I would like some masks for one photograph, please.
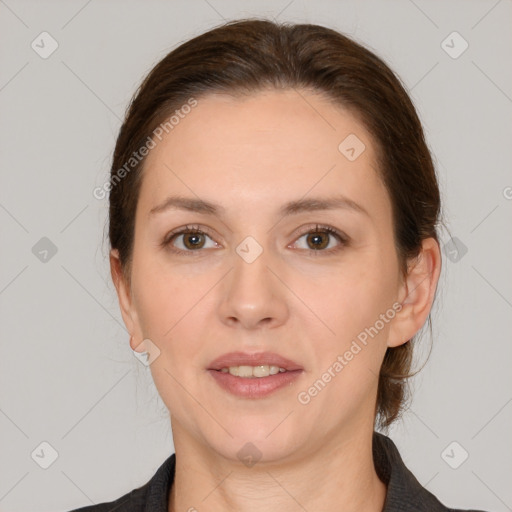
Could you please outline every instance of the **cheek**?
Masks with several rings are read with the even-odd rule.
[[[205,308],[211,307],[210,298],[206,293],[212,287],[211,276],[199,277],[192,279],[181,276],[174,271],[172,275],[162,270],[140,266],[140,272],[137,283],[137,309],[144,336],[152,340],[159,348],[160,354],[149,367],[157,390],[169,411],[178,412],[188,410],[194,403],[184,390],[197,390],[196,380],[202,373],[199,356],[205,343],[205,335],[203,322]]]
[[[213,307],[214,294],[210,292],[215,283],[214,276],[206,274],[202,276],[191,277],[172,270],[141,265],[137,281],[137,310],[143,335],[153,341],[160,350],[160,355],[150,366],[157,389],[166,395],[165,402],[169,405],[184,394],[178,382],[190,389],[195,387],[194,381],[203,370],[201,355],[208,344],[206,337],[209,333],[211,314],[207,314]]]
[[[345,263],[335,270],[331,269],[323,275],[318,274],[313,280],[305,280],[298,285],[302,291],[303,300],[334,333],[331,337],[334,343],[338,342],[345,343],[349,341],[364,329],[371,326],[379,319],[379,315],[385,312],[392,306],[396,279],[392,270],[382,259],[370,257],[359,257]]]
[[[392,305],[392,290],[389,268],[387,274],[379,264],[369,265],[367,260],[331,274],[329,279],[317,281],[317,286],[308,285],[304,292],[305,301],[329,329],[325,329],[315,316],[300,328],[313,343],[307,348],[312,371],[304,388],[300,390],[305,401],[311,400],[311,404],[303,409],[304,414],[318,415],[326,418],[326,424],[332,421],[332,417],[343,418],[356,417],[363,403],[371,405],[378,380],[378,376],[386,348],[386,341],[389,324],[382,321],[380,315],[389,311]],[[319,336],[319,324],[326,334]],[[391,314],[387,320],[393,319]]]
[[[323,390],[323,384],[328,382],[312,409],[306,407],[306,411],[316,410],[320,414],[349,415],[354,414],[359,405],[372,399],[385,350],[389,323],[383,322],[380,316],[390,310],[393,302],[395,272],[392,257],[385,261],[374,248],[347,260],[335,271],[331,270],[324,275],[317,274],[315,281],[303,280],[304,300],[330,330],[326,330],[315,316],[300,328],[307,333],[307,338],[316,340],[307,350],[311,353],[308,360],[313,361],[311,380],[306,384],[315,386],[319,378],[318,388]],[[319,326],[326,333],[319,337]],[[324,409],[325,404],[331,404],[333,408]],[[388,321],[394,316],[389,315]]]
[[[175,336],[175,331],[185,322],[192,311],[198,304],[207,289],[208,282],[208,276],[193,278],[167,264],[165,258],[156,257],[148,252],[141,251],[134,255],[134,270],[132,278],[135,292],[135,305],[140,323],[144,333],[149,338],[153,337],[161,343],[170,338]]]

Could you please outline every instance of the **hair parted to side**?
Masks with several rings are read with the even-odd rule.
[[[145,159],[141,159],[121,180],[113,181],[119,171],[145,143],[159,125],[192,98],[196,100],[209,93],[248,94],[270,88],[301,88],[321,93],[335,104],[351,111],[365,126],[373,138],[378,156],[378,172],[391,198],[395,243],[402,276],[406,275],[409,260],[418,256],[423,239],[431,237],[438,241],[437,226],[440,214],[440,193],[433,163],[416,110],[399,79],[379,57],[351,39],[334,30],[313,24],[277,23],[259,18],[228,22],[180,45],[161,60],[141,83],[129,106],[116,143],[110,174],[112,187],[109,192],[109,239],[111,248],[118,250],[126,282],[130,284],[135,218]],[[400,346],[387,349],[379,376],[375,418],[380,428],[386,428],[398,418],[408,398],[407,385],[411,370],[414,338]],[[431,331],[430,314],[427,320]]]

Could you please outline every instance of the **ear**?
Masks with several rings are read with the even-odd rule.
[[[410,340],[422,327],[425,323],[431,310],[441,269],[441,254],[438,242],[432,237],[423,240],[421,251],[417,257],[408,263],[408,273],[400,287],[398,301],[402,306],[391,323],[388,340],[387,347],[395,347],[403,344]]]
[[[119,253],[117,249],[110,250],[110,264],[111,276],[117,292],[121,313],[125,324],[130,334],[130,347],[138,352],[145,352],[143,339],[137,314],[133,302],[131,291],[123,273]]]

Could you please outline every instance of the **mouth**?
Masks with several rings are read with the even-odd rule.
[[[273,353],[248,354],[240,352],[224,354],[211,363],[207,369],[209,374],[213,377],[216,383],[224,390],[235,396],[243,398],[263,398],[292,383],[305,371],[298,363]]]
[[[276,366],[279,372],[280,370],[288,371],[303,370],[303,368],[296,362],[272,352],[247,353],[241,352],[232,352],[223,355],[212,361],[208,366],[208,370],[214,370],[221,371],[232,368],[235,369],[251,367],[252,369],[257,368],[263,368],[265,372],[267,366],[269,370],[272,368],[274,373],[279,373],[275,371]],[[253,376],[259,377],[258,373]],[[235,376],[245,376],[236,374]]]
[[[224,373],[228,373],[234,376],[244,378],[262,378],[267,377],[271,375],[275,375],[279,373],[288,372],[285,368],[273,365],[260,365],[256,366],[243,365],[237,366],[224,367],[217,371]]]

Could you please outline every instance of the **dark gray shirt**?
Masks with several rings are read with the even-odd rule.
[[[463,512],[462,509],[451,509],[446,507],[431,493],[422,486],[404,464],[396,446],[390,438],[378,432],[373,433],[373,454],[376,470],[379,477],[387,486],[387,494],[384,507],[382,512]],[[167,512],[169,493],[174,480],[175,462],[175,453],[166,459],[153,476],[146,484],[134,490],[114,501],[83,507],[69,512]],[[475,510],[466,510],[466,512],[484,512]]]

